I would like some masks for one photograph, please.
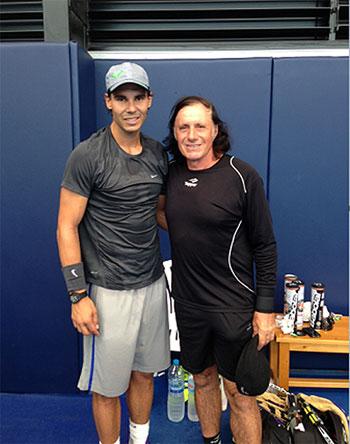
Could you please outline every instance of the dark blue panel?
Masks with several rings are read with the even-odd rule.
[[[69,46],[57,44],[2,44],[1,49],[1,104],[2,108],[1,131],[2,163],[1,187],[2,191],[2,283],[1,337],[2,343],[2,390],[9,392],[73,392],[78,372],[78,345],[77,336],[70,324],[70,309],[60,271],[55,236],[59,187],[65,162],[73,144],[71,102]]]
[[[86,52],[75,43],[71,42],[70,45],[71,69],[72,99],[73,124],[74,140],[74,146],[91,135],[96,129],[95,91],[95,84],[94,61]]]
[[[325,282],[326,288],[326,303],[332,311],[346,314],[348,310],[348,242],[347,209],[348,123],[348,63],[346,58],[305,58],[303,59],[282,59],[274,61],[270,187],[270,200],[279,249],[279,269],[280,283],[284,273],[294,273],[304,279],[306,284],[306,299],[310,300],[310,286],[314,280]]]
[[[222,119],[227,123],[233,143],[232,153],[255,166],[266,182],[267,176],[269,136],[269,123],[271,84],[271,59],[235,59],[231,60],[158,60],[135,61],[143,66],[149,74],[152,89],[154,93],[154,100],[143,132],[161,141],[167,136],[167,128],[170,111],[175,102],[181,97],[187,95],[200,95],[207,98],[214,103]],[[110,122],[110,117],[105,108],[103,100],[105,89],[104,80],[105,74],[111,65],[123,62],[123,60],[97,60],[95,68],[96,78],[96,95],[97,127],[102,127]],[[162,251],[164,259],[170,259],[170,250],[166,232],[161,232]]]

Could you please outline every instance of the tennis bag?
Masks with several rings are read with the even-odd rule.
[[[294,395],[277,386],[270,384],[268,391],[257,397],[258,404],[261,412],[263,431],[263,444],[349,444],[349,432],[348,421],[344,412],[331,401],[325,398],[314,396],[309,396],[302,394]]]
[[[260,410],[262,421],[262,425],[263,435],[262,444],[292,444],[291,436],[285,424],[282,423],[275,418],[275,416],[263,409]]]

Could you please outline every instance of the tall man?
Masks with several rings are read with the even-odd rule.
[[[157,205],[165,197],[160,195],[167,170],[167,158],[160,144],[140,132],[153,101],[147,74],[141,66],[131,63],[111,66],[106,75],[105,103],[113,121],[76,147],[68,159],[61,190],[57,237],[63,272],[72,305],[72,321],[75,328],[84,335],[84,363],[78,386],[82,390],[92,390],[93,414],[101,444],[119,443],[120,427],[120,395],[126,392],[130,418],[130,444],[145,444],[148,435],[150,414],[153,397],[153,373],[167,367],[170,360],[165,284],[156,220]]]
[[[258,350],[273,339],[274,323],[273,313],[276,266],[276,247],[270,215],[261,178],[250,165],[226,153],[230,147],[228,134],[213,105],[202,97],[185,97],[174,106],[169,123],[169,135],[166,142],[175,159],[169,170],[167,189],[166,214],[172,249],[172,288],[180,337],[181,352],[183,366],[194,375],[196,406],[205,443],[221,443],[220,424],[221,404],[218,377],[218,373],[222,375],[231,410],[230,424],[236,444],[261,444],[261,420],[255,399],[238,392],[235,382],[235,372],[239,356],[244,345],[252,335],[259,335]],[[256,286],[253,277],[253,264],[256,268]]]

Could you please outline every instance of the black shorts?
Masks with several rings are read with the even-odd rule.
[[[192,374],[196,374],[215,364],[217,365],[218,371],[222,376],[231,381],[235,382],[235,374],[238,361],[241,352],[244,345],[251,337],[253,333],[252,324],[252,313],[220,312],[210,312],[200,310],[180,304],[175,301],[175,308],[177,323],[179,331],[181,351],[181,363],[184,368]]]

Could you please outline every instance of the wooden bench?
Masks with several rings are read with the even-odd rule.
[[[276,384],[287,390],[291,387],[315,387],[338,388],[349,388],[349,379],[313,378],[290,377],[290,352],[307,352],[330,353],[349,353],[349,317],[341,317],[343,318],[336,322],[332,330],[328,331],[319,331],[321,336],[318,338],[312,338],[308,336],[292,336],[288,334],[283,334],[280,328],[276,328],[275,334],[276,334],[275,340],[270,343],[270,365]]]

